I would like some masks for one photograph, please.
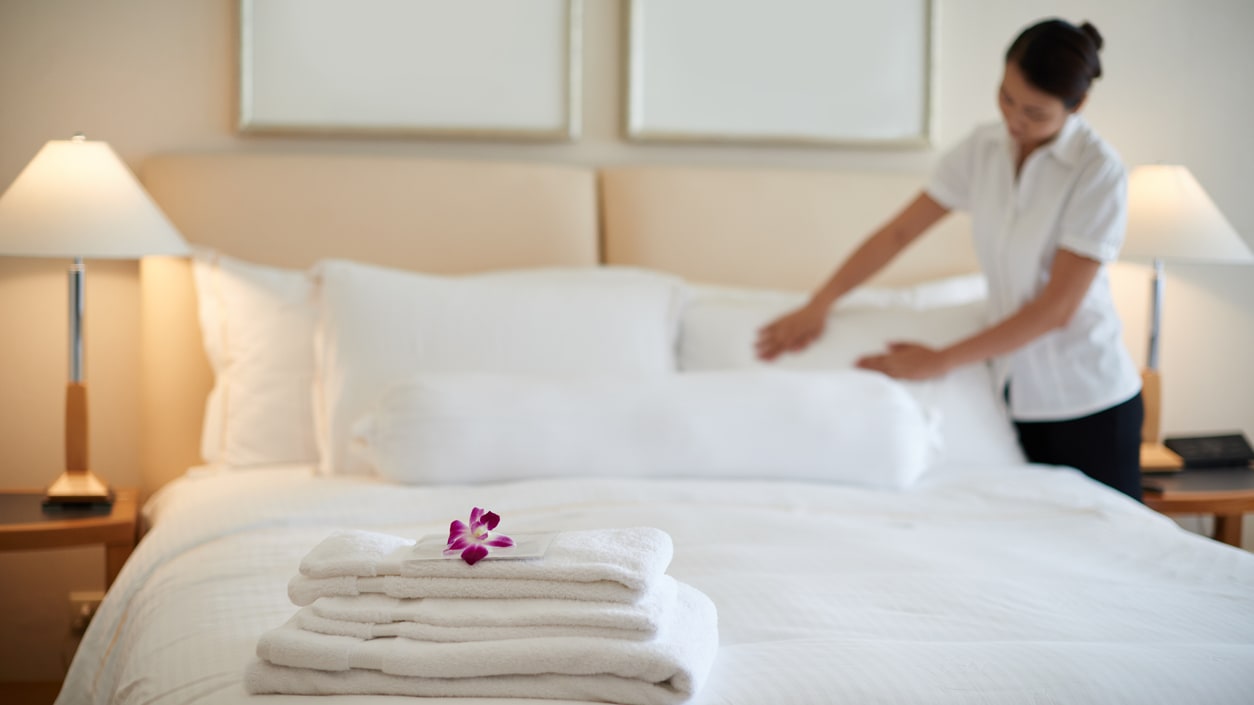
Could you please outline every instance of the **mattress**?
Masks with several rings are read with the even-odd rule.
[[[76,655],[58,702],[133,705],[314,701],[292,696],[249,696],[242,683],[260,634],[286,621],[297,610],[287,598],[287,582],[308,550],[337,528],[360,528],[415,537],[441,533],[475,506],[490,508],[502,517],[502,530],[521,532],[653,525],[671,534],[676,551],[668,572],[710,596],[719,611],[720,649],[710,677],[693,702],[708,705],[842,703],[1209,703],[1249,703],[1254,692],[1254,555],[1181,530],[1175,523],[1067,468],[1019,465],[929,474],[911,491],[887,491],[830,484],[763,480],[553,479],[470,486],[400,486],[369,478],[323,477],[301,466],[240,470],[197,469],[161,489],[144,507],[149,529],[99,609]],[[335,696],[334,703],[383,702],[382,696]],[[505,701],[454,699],[450,705]]]

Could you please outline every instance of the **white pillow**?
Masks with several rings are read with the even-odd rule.
[[[215,378],[207,403],[200,449],[205,462],[235,466],[312,462],[317,460],[311,392],[314,366],[312,342],[316,321],[315,283],[308,272],[265,266],[239,260],[204,248],[197,248],[193,255],[193,272],[204,346]]]
[[[984,279],[978,276],[962,276],[901,288],[870,288],[853,291],[831,311],[823,337],[798,354],[786,354],[767,364],[756,357],[754,345],[759,329],[779,315],[804,304],[805,295],[787,292],[694,285],[680,322],[679,367],[685,371],[773,367],[781,369],[821,371],[851,368],[860,356],[883,351],[891,341],[912,341],[934,346],[944,345],[979,331],[988,324]],[[938,379],[902,384],[938,418],[942,447],[936,465],[947,467],[1005,466],[1025,461],[989,365],[980,362],[959,368]]]
[[[350,453],[350,426],[368,411],[390,385],[418,373],[451,372],[488,372],[524,374],[598,374],[640,377],[674,372],[678,315],[685,291],[680,279],[630,268],[581,268],[524,270],[458,277],[430,276],[334,259],[321,264],[322,323],[316,340],[318,437],[323,473],[368,474],[369,466]]]
[[[513,375],[423,375],[388,389],[373,413],[358,424],[354,434],[381,476],[410,484],[483,483],[539,477],[676,477],[803,480],[899,489],[911,486],[928,466],[934,437],[921,407],[901,385],[882,375],[858,370],[824,373],[753,370],[662,375],[639,380],[619,377],[544,377]]]
[[[857,288],[842,297],[837,306],[837,310],[876,308],[903,308],[917,310],[932,309],[986,301],[988,292],[987,279],[981,274],[965,274],[946,277],[901,287],[865,286]],[[742,302],[751,305],[775,304],[783,310],[791,310],[805,302],[806,296],[794,291],[790,291],[690,283],[690,295],[698,299]]]

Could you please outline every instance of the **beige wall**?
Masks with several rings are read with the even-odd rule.
[[[619,0],[584,0],[584,137],[575,143],[547,145],[420,140],[370,140],[237,137],[232,131],[233,0],[0,0],[0,187],[6,187],[44,142],[80,132],[107,141],[136,169],[148,154],[170,150],[311,150],[596,163],[659,162],[928,171],[938,151],[634,145],[621,139],[622,7]],[[1091,120],[1132,165],[1157,161],[1187,164],[1247,241],[1254,241],[1254,134],[1247,126],[1254,99],[1241,69],[1254,65],[1254,47],[1245,35],[1254,24],[1254,4],[1246,0],[938,0],[937,145],[952,145],[974,122],[996,118],[993,94],[1000,71],[999,56],[1017,29],[1040,16],[1053,15],[1093,21],[1106,35],[1105,73],[1086,109]],[[1170,270],[1163,353],[1167,434],[1238,429],[1254,437],[1254,385],[1249,374],[1254,340],[1254,268],[1173,266]],[[64,262],[0,258],[0,487],[43,486],[62,465],[61,417],[66,365]],[[134,263],[91,262],[88,266],[87,353],[93,467],[111,483],[128,486],[138,482],[137,297]],[[58,679],[68,621],[65,593],[100,586],[103,558],[77,550],[0,558],[0,680]],[[1132,353],[1143,359],[1145,270],[1126,266],[1116,272]],[[34,638],[18,638],[18,626],[35,631]]]

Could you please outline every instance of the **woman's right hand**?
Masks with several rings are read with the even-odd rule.
[[[828,307],[812,302],[775,320],[759,330],[755,346],[758,357],[769,362],[785,352],[797,352],[808,346],[822,334],[826,323]]]

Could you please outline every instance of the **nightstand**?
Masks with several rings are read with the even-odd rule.
[[[1144,503],[1151,508],[1165,514],[1210,514],[1215,516],[1215,539],[1237,547],[1241,546],[1243,513],[1254,512],[1254,469],[1247,468],[1185,469],[1174,475],[1147,477],[1144,481]]]
[[[87,508],[59,508],[45,511],[42,505],[44,493],[40,490],[0,490],[0,551],[35,550],[102,544],[106,550],[106,588],[112,584],[136,544],[138,510],[137,491],[133,489],[118,489],[112,506]]]

